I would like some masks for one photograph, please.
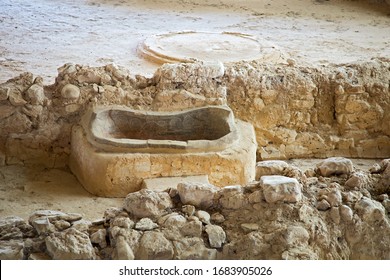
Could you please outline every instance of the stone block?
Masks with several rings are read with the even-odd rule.
[[[283,202],[296,203],[302,199],[301,186],[297,180],[298,179],[283,176],[275,175],[270,176],[262,176],[260,179],[260,184],[263,189],[265,200],[269,203]]]
[[[320,175],[327,177],[334,175],[349,174],[353,171],[353,165],[352,161],[346,158],[340,157],[332,157],[322,161],[317,164],[317,168],[318,170]]]

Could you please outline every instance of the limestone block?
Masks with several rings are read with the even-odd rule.
[[[177,185],[177,189],[180,197],[181,202],[184,204],[189,204],[199,208],[207,209],[213,205],[215,193],[218,191],[218,188],[210,184],[190,183],[181,183]]]
[[[149,231],[145,232],[140,241],[140,247],[136,256],[137,259],[146,260],[169,260],[173,258],[174,254],[173,246],[171,242],[164,237],[163,233],[159,232]]]
[[[206,247],[204,243],[202,238],[196,237],[190,238],[185,238],[173,242],[176,254],[174,259],[183,260],[215,260],[217,256],[217,252],[216,249],[210,249]]]
[[[320,199],[322,200],[318,201],[317,205],[317,209],[321,211],[325,211],[331,208],[331,207],[330,203],[326,200],[324,199]]]
[[[223,229],[223,228],[217,225],[206,225],[205,230],[208,236],[208,239],[211,247],[214,248],[221,248],[223,244],[226,240],[226,234]]]
[[[269,176],[262,176],[260,179],[260,185],[262,186],[265,199],[268,203],[283,202],[287,202],[294,203],[299,201],[302,199],[301,186],[297,180],[298,179],[283,176],[275,175]]]
[[[205,224],[210,224],[210,217],[211,217],[209,213],[205,211],[201,210],[197,210],[195,214],[197,218],[198,217],[201,222]]]
[[[80,95],[80,91],[79,87],[76,86],[72,84],[66,84],[61,90],[61,95],[64,99],[68,99],[75,100],[79,99]]]
[[[379,221],[385,219],[386,215],[386,211],[384,207],[380,202],[370,199],[366,197],[363,197],[362,199],[358,201],[355,205],[355,209],[359,215],[360,216],[361,216],[364,221],[368,222],[372,222]]]
[[[358,171],[352,174],[345,183],[345,187],[346,186],[350,188],[363,188],[367,187],[369,183],[369,179],[367,175],[364,172]]]
[[[113,218],[110,223],[110,226],[117,226],[122,228],[129,229],[133,228],[135,224],[131,219],[127,217],[123,217],[118,216],[114,218]]]
[[[23,237],[23,233],[20,228],[19,230],[19,225],[21,225],[25,223],[23,219],[19,217],[15,216],[9,216],[11,217],[6,217],[2,219],[0,219],[0,240],[18,239],[22,239]]]
[[[121,228],[117,226],[114,226],[109,228],[108,232],[109,232],[110,243],[112,246],[116,246],[116,243],[120,237],[123,237],[135,254],[137,251],[139,246],[139,242],[142,236],[142,232],[133,229],[129,229]]]
[[[45,98],[44,89],[41,85],[35,84],[34,84],[27,90],[26,94],[27,98],[33,106],[34,105],[43,105]]]
[[[42,218],[34,219],[31,224],[35,228],[39,235],[40,234],[48,234],[56,231],[56,227],[51,223],[47,217]]]
[[[72,228],[77,230],[81,232],[88,233],[89,229],[92,224],[91,221],[87,220],[79,220],[72,223]]]
[[[345,205],[341,205],[339,209],[340,213],[340,216],[343,221],[347,222],[351,222],[353,218],[353,211],[349,206]]]
[[[171,228],[175,227],[179,228],[186,224],[187,220],[185,217],[177,213],[172,213],[162,217],[158,220],[158,224],[162,226],[167,228]]]
[[[122,236],[118,236],[117,240],[116,241],[115,249],[113,259],[118,260],[134,260],[135,258],[134,253],[132,249],[129,245],[125,238]]]
[[[162,192],[155,192],[148,190],[144,189],[138,192],[128,194],[124,201],[124,209],[133,215],[139,218],[149,217],[150,218],[161,216],[169,209],[173,206],[171,199],[168,193]]]
[[[119,217],[128,217],[128,215],[126,211],[122,208],[118,207],[110,207],[105,210],[103,215],[104,221],[104,223],[108,223],[112,220],[118,216]]]
[[[219,203],[223,209],[239,209],[245,205],[247,204],[247,199],[245,195],[243,193],[243,188],[240,186],[227,186],[223,188],[218,192],[219,199]]]
[[[217,213],[213,213],[210,218],[213,223],[217,223],[220,224],[224,222],[225,221],[225,217],[220,213],[216,212]]]
[[[304,228],[300,226],[289,226],[286,230],[284,234],[284,238],[286,242],[287,245],[292,246],[298,246],[307,245],[307,244],[309,240],[310,236],[307,230]]]
[[[320,174],[321,175],[327,177],[334,175],[349,174],[353,171],[353,165],[352,161],[346,158],[340,157],[333,157],[326,159],[317,164],[317,168]]]
[[[342,197],[341,193],[339,189],[335,187],[331,187],[333,188],[328,188],[320,189],[318,193],[319,200],[321,200],[323,199],[327,201],[331,207],[336,207],[341,205],[342,201]]]
[[[195,221],[190,221],[181,226],[180,230],[181,234],[185,237],[202,237],[203,225],[201,221],[197,221],[193,220]]]
[[[81,232],[73,228],[71,228],[61,232],[56,232],[51,234],[47,237],[45,241],[48,253],[53,259],[58,260],[91,260],[96,258],[95,252],[90,240],[87,234]]]
[[[151,230],[158,228],[158,225],[151,220],[152,219],[147,218],[143,218],[135,224],[135,229],[138,230],[144,231]]]
[[[265,161],[257,162],[256,165],[256,172],[255,179],[260,181],[260,177],[266,175],[283,175],[283,170],[289,166],[285,161],[277,160],[267,160]]]
[[[23,249],[24,247],[23,242],[19,241],[12,240],[10,241],[0,241],[0,260],[22,260],[23,258]]]
[[[107,246],[106,238],[107,234],[107,233],[106,229],[99,229],[90,236],[91,243],[95,244],[99,244],[100,248],[106,248]]]

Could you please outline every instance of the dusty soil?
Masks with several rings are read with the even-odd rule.
[[[136,48],[141,41],[151,35],[173,31],[190,30],[243,32],[264,38],[276,44],[301,63],[319,65],[360,60],[368,60],[372,57],[390,57],[390,8],[386,4],[369,1],[345,1],[341,0],[321,1],[300,0],[284,1],[218,1],[214,0],[192,1],[121,1],[97,0],[93,1],[57,0],[51,1],[1,0],[0,5],[0,83],[26,71],[43,76],[45,84],[52,84],[57,73],[57,68],[67,62],[96,66],[114,63],[127,68],[134,74],[151,75],[158,66],[147,62],[137,56]],[[51,209],[83,213],[88,220],[101,217],[103,211],[110,206],[122,206],[122,199],[106,199],[94,197],[86,192],[68,170],[46,169],[39,167],[25,167],[17,166],[4,166],[0,168],[0,216],[18,215],[26,219],[30,213],[38,209]],[[293,160],[294,163],[302,168],[313,167],[313,161]],[[372,165],[373,161],[361,161],[354,163],[366,169]]]
[[[138,57],[136,51],[137,45],[150,35],[169,32],[188,30],[219,32],[225,31],[246,33],[269,40],[285,50],[292,57],[306,63],[320,64],[349,62],[359,60],[367,60],[375,56],[390,57],[390,6],[378,0],[362,0],[358,1],[340,0],[292,0],[287,2],[280,0],[239,1],[227,0],[178,1],[146,0],[142,1],[104,0],[59,0],[19,1],[1,0],[0,5],[0,83],[22,72],[28,71],[44,77],[44,84],[51,84],[56,76],[58,67],[69,62],[93,66],[101,66],[112,62],[130,69],[133,74],[152,74],[157,67]]]

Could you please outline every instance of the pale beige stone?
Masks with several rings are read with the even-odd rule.
[[[226,240],[226,234],[223,229],[223,228],[217,225],[206,225],[205,230],[206,234],[207,232],[209,242],[211,247],[214,248],[221,248],[223,244]]]
[[[208,208],[213,205],[215,193],[218,191],[218,188],[210,184],[193,183],[189,182],[187,183],[180,183],[177,187],[178,193],[183,204],[190,204],[196,207],[203,208]]]
[[[269,176],[262,176],[260,179],[260,184],[263,189],[265,200],[269,203],[281,202],[285,202],[296,203],[302,199],[301,186],[297,180],[298,179],[283,176],[275,175]]]
[[[146,260],[168,260],[173,258],[174,253],[173,246],[171,242],[165,238],[163,234],[159,232],[147,231],[149,232],[145,232],[140,241],[140,247],[136,256],[137,259]]]
[[[166,214],[167,210],[173,207],[173,204],[170,197],[168,193],[162,192],[155,192],[148,190],[144,189],[138,192],[131,193],[125,198],[124,205],[124,209],[133,215],[139,218],[145,218],[149,217],[151,218],[161,216]]]
[[[32,105],[43,105],[45,98],[44,89],[41,85],[35,84],[34,84],[27,90],[26,94],[28,98],[28,99]]]
[[[76,86],[72,84],[66,84],[61,90],[61,96],[66,99],[71,99],[75,100],[79,98],[80,96],[80,91],[79,87]]]
[[[96,258],[95,252],[93,248],[90,240],[87,234],[81,232],[73,228],[71,228],[61,232],[52,233],[48,236],[45,241],[48,253],[53,259],[58,260],[77,260],[86,259],[90,260]]]
[[[188,140],[177,138],[181,136],[162,136],[172,140],[147,140],[159,137],[158,130],[145,128],[144,135],[127,136],[122,134],[109,134],[113,133],[123,133],[123,131],[112,132],[112,120],[108,118],[100,123],[92,122],[93,128],[91,132],[88,125],[92,120],[89,112],[85,117],[85,127],[75,126],[72,133],[70,167],[80,181],[87,190],[95,195],[113,197],[122,197],[131,192],[138,191],[142,186],[142,181],[146,178],[189,176],[204,174],[208,176],[210,183],[219,187],[234,184],[245,184],[254,179],[254,169],[257,146],[254,135],[253,127],[246,123],[234,119],[229,109],[217,107],[206,107],[210,115],[191,111],[190,115],[179,114],[183,121],[176,124],[174,114],[168,113],[161,115],[162,119],[169,120],[170,124],[176,132],[186,137],[180,130],[180,126],[194,127],[192,114],[199,114],[208,124],[209,133],[203,136],[196,134],[195,140]],[[157,114],[144,112],[138,112],[146,117],[152,115],[156,121],[161,117]],[[122,111],[118,110],[111,114],[135,114],[127,110]],[[146,124],[139,120],[133,119],[133,127]],[[117,125],[121,126],[120,122],[128,123],[127,119],[118,119]],[[106,118],[104,114],[98,118]],[[215,140],[205,140],[210,138]]]
[[[283,175],[283,171],[289,166],[285,161],[277,160],[268,160],[264,161],[258,162],[256,164],[256,173],[255,178],[256,180],[260,180],[261,176],[268,175]]]
[[[326,159],[317,164],[317,167],[321,175],[326,177],[334,175],[348,174],[352,172],[353,170],[353,165],[352,161],[346,158],[340,157],[333,157]]]

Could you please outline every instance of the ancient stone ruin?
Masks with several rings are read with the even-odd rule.
[[[0,113],[1,123],[0,146],[2,165],[43,165],[49,168],[70,168],[88,191],[99,196],[125,197],[122,207],[107,209],[98,220],[86,221],[82,215],[54,210],[37,210],[26,220],[13,216],[0,220],[0,259],[390,259],[390,215],[390,160],[390,141],[390,60],[378,58],[365,63],[313,68],[290,64],[278,65],[250,62],[228,64],[214,63],[165,64],[150,78],[139,76],[132,77],[126,70],[114,65],[93,68],[72,64],[62,65],[54,85],[43,85],[41,78],[25,73],[0,85]],[[288,161],[292,158],[324,158],[315,166],[304,171]],[[378,158],[370,170],[359,169],[349,158]]]

